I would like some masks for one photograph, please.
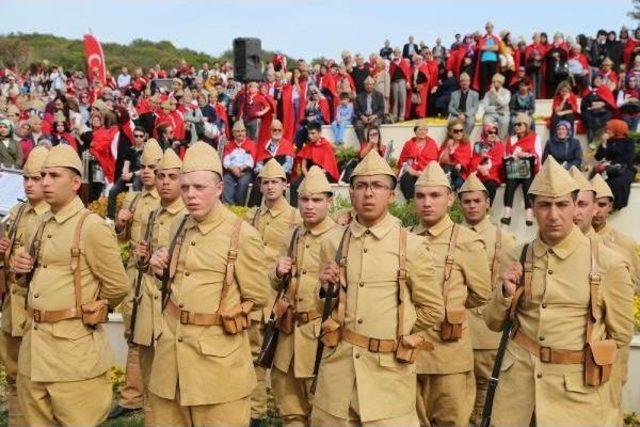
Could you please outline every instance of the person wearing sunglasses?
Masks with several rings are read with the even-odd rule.
[[[480,141],[474,142],[470,169],[470,173],[475,172],[478,178],[486,188],[491,204],[493,203],[497,190],[503,181],[503,159],[505,151],[504,145],[499,138],[497,125],[493,122],[487,122],[483,127]]]
[[[447,135],[446,139],[441,145],[439,152],[438,162],[449,176],[454,191],[460,188],[467,176],[471,160],[471,145],[468,137],[465,132],[464,121],[460,120],[456,120],[447,124]]]
[[[525,222],[527,226],[533,226],[533,213],[531,205],[531,200],[527,195],[530,186],[540,166],[540,160],[542,149],[540,139],[530,127],[530,117],[522,112],[516,118],[514,126],[514,135],[509,138],[506,147],[506,154],[504,163],[506,188],[504,194],[504,213],[500,223],[511,225],[511,213],[515,192],[518,186],[522,186],[526,218]]]

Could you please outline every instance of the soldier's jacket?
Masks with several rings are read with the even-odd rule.
[[[335,349],[325,349],[318,379],[318,388],[313,404],[334,416],[347,419],[353,391],[356,384],[360,419],[363,422],[406,415],[415,409],[416,383],[416,365],[397,362],[394,353],[374,353],[341,340]],[[373,338],[384,339],[396,339],[398,316],[398,294],[399,240],[401,224],[388,213],[383,220],[371,228],[366,228],[354,220],[349,226],[352,234],[347,259],[347,284],[345,329]],[[441,322],[444,316],[444,309],[440,287],[436,283],[432,256],[425,240],[408,233],[407,240],[406,259],[410,300],[405,303],[405,330],[427,330]],[[330,231],[322,243],[319,266],[323,266],[333,261],[344,232],[343,226]],[[317,309],[321,310],[322,300],[318,299]]]
[[[298,271],[297,292],[293,301],[296,313],[307,312],[319,312],[316,308],[316,295],[320,262],[320,248],[323,240],[337,225],[331,218],[327,217],[321,223],[310,229],[302,227],[298,240],[298,250],[297,267]],[[281,371],[287,373],[292,365],[296,378],[308,378],[312,377],[317,344],[317,340],[321,319],[319,318],[304,324],[297,326],[292,334],[286,335],[280,331],[274,361],[274,366]],[[277,281],[272,278],[272,284],[276,285]]]
[[[503,229],[500,229],[490,221],[489,216],[485,216],[485,218],[475,225],[465,224],[464,225],[479,234],[484,241],[487,254],[490,273],[493,280],[491,284],[493,289],[496,285],[496,281],[499,280],[500,264],[501,258],[504,253],[509,251],[515,246],[516,242],[515,236]],[[484,321],[484,312],[485,306],[479,306],[467,310],[472,346],[474,350],[488,350],[497,349],[501,334],[490,330],[486,325]],[[498,232],[500,233],[500,244],[499,253],[496,253],[497,246]],[[496,260],[494,272],[494,259]]]
[[[20,374],[30,377],[32,381],[42,382],[75,381],[93,378],[104,373],[113,366],[113,357],[103,325],[92,328],[85,326],[80,319],[69,319],[54,323],[35,323],[30,317],[27,322],[19,356],[18,369]],[[47,212],[42,218],[46,223],[42,237],[42,244],[27,295],[28,307],[40,311],[69,309],[75,307],[75,298],[73,274],[71,266],[71,250],[73,238],[81,212],[84,208],[82,201],[77,197],[57,213]],[[92,214],[85,219],[80,236],[80,263],[82,298],[83,303],[99,299],[107,299],[110,307],[116,307],[128,292],[128,284],[114,232],[99,216]],[[28,249],[37,230],[35,226],[28,229],[25,249]]]
[[[296,227],[302,224],[302,219],[297,208],[290,206],[283,197],[278,204],[269,210],[264,204],[253,212],[249,221],[258,231],[262,239],[263,250],[262,256],[266,261],[270,267],[274,265],[280,257],[286,254],[292,234]],[[255,311],[251,313],[252,320],[263,320],[269,316],[275,297],[275,292],[269,289],[270,297],[269,303],[265,305],[263,312]]]
[[[610,382],[596,388],[584,385],[584,364],[558,364],[544,363],[514,342],[510,342],[501,369],[500,384],[494,404],[495,425],[527,425],[535,407],[537,426],[563,425],[604,425],[611,411],[608,395]],[[531,297],[529,301],[523,295],[518,304],[516,318],[520,331],[539,344],[557,350],[584,350],[590,290],[589,280],[591,252],[589,240],[575,225],[569,236],[551,248],[538,238],[533,241],[533,268],[531,283]],[[601,315],[594,325],[592,339],[597,340],[611,337],[620,348],[631,341],[633,326],[632,295],[633,288],[627,265],[621,257],[613,251],[600,245],[596,262],[598,271],[602,278],[597,299]],[[494,331],[500,331],[508,312],[512,297],[504,298],[502,286],[497,286],[485,313],[486,324]],[[503,272],[519,260],[522,249],[521,244],[505,255],[502,265]]]
[[[179,386],[179,404],[188,406],[212,404],[231,401],[248,396],[254,388],[256,381],[247,332],[232,335],[224,333],[221,326],[198,326],[181,323],[164,310],[162,332],[156,342],[156,351],[152,368],[149,390],[162,398],[174,400]],[[211,212],[207,218],[199,222],[190,217],[185,225],[186,233],[179,254],[176,271],[171,284],[171,300],[184,311],[215,314],[219,308],[233,226],[238,218],[222,204]],[[267,303],[268,279],[268,268],[264,260],[262,244],[259,235],[253,227],[243,222],[240,232],[233,284],[230,288],[225,308],[239,304],[241,300],[253,301],[258,310]],[[175,223],[171,235],[175,234]]]
[[[149,272],[144,274],[142,283],[135,327],[133,342],[140,345],[151,346],[161,332],[162,324],[161,301],[161,293],[151,272]],[[159,206],[156,210],[151,234],[150,255],[160,248],[169,246],[171,225],[182,219],[187,212],[181,197],[178,197],[175,201],[166,207]],[[149,215],[142,221],[143,239],[148,223]]]
[[[450,289],[448,299],[445,303],[448,307],[461,307],[472,308],[484,305],[490,297],[491,292],[490,275],[484,242],[479,234],[459,225],[455,225],[459,230],[456,245],[453,254],[454,261],[449,282]],[[443,342],[440,338],[441,325],[437,324],[428,331],[429,339],[435,346],[434,351],[422,353],[419,357],[417,364],[417,373],[422,374],[448,374],[466,372],[473,369],[473,355],[470,335],[467,320],[463,325],[462,337],[456,341]],[[446,214],[441,221],[427,230],[421,225],[416,226],[412,232],[421,236],[425,236],[432,254],[436,271],[436,277],[440,293],[443,293],[445,262],[454,224]]]
[[[597,232],[605,245],[622,255],[628,262],[632,279],[637,289],[640,287],[640,258],[638,257],[637,248],[638,246],[634,239],[606,224],[602,229]]]
[[[122,208],[132,209],[132,203],[134,211],[128,227],[125,227],[118,235],[119,240],[124,241],[129,241],[133,248],[143,237],[144,231],[143,223],[148,217],[149,213],[160,205],[160,198],[155,187],[150,191],[144,190],[140,192],[128,192],[123,203]],[[127,269],[130,278],[135,277],[135,261],[134,257],[130,257]]]
[[[15,284],[15,278],[10,270],[10,266],[7,266],[7,273],[6,295],[2,309],[2,331],[15,337],[22,336],[26,321],[25,302],[25,298],[26,292],[24,288]],[[13,206],[9,212],[9,217],[5,230],[7,233],[15,226],[16,227],[15,238],[12,252],[10,256],[14,255],[17,249],[24,245],[27,230],[36,225],[38,221],[45,213],[49,211],[49,207],[46,202],[42,202],[33,207],[27,200],[23,209],[17,224],[16,223],[17,216],[23,203]],[[0,256],[0,263],[4,262]]]

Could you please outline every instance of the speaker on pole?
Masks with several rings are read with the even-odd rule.
[[[258,81],[262,80],[262,69],[260,57],[261,47],[261,40],[257,38],[237,38],[233,40],[234,68],[234,75],[237,81],[243,82],[254,81]]]

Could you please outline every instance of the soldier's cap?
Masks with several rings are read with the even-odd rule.
[[[235,122],[232,128],[232,131],[246,131],[246,128],[242,119],[240,119]]]
[[[212,146],[202,141],[198,141],[187,149],[183,161],[181,171],[184,174],[199,171],[210,171],[218,174],[221,179],[223,175],[221,162],[217,152]]]
[[[376,150],[371,150],[360,162],[353,171],[350,178],[350,183],[353,183],[354,178],[358,176],[363,176],[386,175],[393,178],[394,188],[397,183],[397,178],[394,172],[387,162],[380,155]]]
[[[572,193],[578,189],[578,185],[566,169],[561,166],[552,156],[549,156],[543,165],[542,170],[535,176],[527,195],[545,196],[550,197],[560,197]]]
[[[264,166],[257,177],[262,178],[271,179],[280,178],[286,181],[287,180],[286,173],[282,166],[280,164],[275,158],[271,158]]]
[[[83,172],[82,162],[76,151],[69,145],[65,144],[60,144],[50,149],[42,165],[42,169],[53,167],[63,167],[72,169],[78,172],[81,177]]]
[[[298,189],[298,195],[302,196],[321,193],[328,193],[333,194],[333,191],[324,171],[314,164],[308,171]]]
[[[157,170],[177,169],[181,169],[182,165],[182,161],[173,149],[167,149],[164,153],[162,158],[157,166]]]
[[[614,196],[610,187],[600,174],[595,174],[591,181],[591,184],[595,192],[597,199],[607,197],[613,200]]]
[[[583,173],[574,165],[569,171],[571,176],[574,180],[577,186],[579,191],[592,191],[595,195],[595,190],[593,186],[587,179]]]
[[[451,190],[451,185],[447,176],[442,168],[437,161],[431,161],[427,166],[422,174],[418,178],[415,184],[415,187],[421,186],[424,187],[430,187],[443,186]]]
[[[471,173],[467,178],[463,184],[460,188],[458,192],[461,193],[465,192],[482,191],[488,194],[488,191],[486,187],[478,177],[476,173]]]
[[[48,147],[43,145],[39,145],[31,150],[25,163],[23,167],[23,171],[25,176],[40,175],[44,163],[49,153]]]
[[[157,165],[163,157],[163,153],[162,149],[159,144],[155,139],[150,139],[146,141],[142,154],[140,158],[140,164],[147,166]]]

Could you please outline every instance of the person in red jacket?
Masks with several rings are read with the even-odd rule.
[[[449,175],[452,186],[455,192],[459,189],[468,175],[471,161],[472,147],[464,129],[464,121],[460,120],[449,122],[447,129],[447,135],[445,140],[440,147],[438,160],[444,171]]]
[[[503,181],[503,159],[505,151],[504,145],[500,140],[498,134],[498,128],[495,123],[491,122],[484,125],[481,134],[481,139],[473,145],[471,163],[470,161],[469,173],[476,173],[477,176],[483,183],[487,189],[490,199],[490,203],[492,204],[498,188]]]
[[[530,186],[540,167],[540,161],[542,150],[540,139],[530,127],[530,119],[528,115],[521,113],[515,118],[514,130],[515,134],[509,138],[506,147],[506,154],[504,162],[505,175],[504,212],[501,223],[509,226],[511,222],[511,213],[515,192],[518,186],[522,186],[527,226],[533,226],[533,212],[531,206],[531,201],[527,195]]]
[[[406,200],[410,200],[414,198],[415,183],[422,172],[431,161],[438,161],[439,155],[437,142],[428,136],[428,127],[426,121],[422,120],[414,127],[415,136],[404,143],[398,162],[399,172],[399,186]]]
[[[71,146],[77,153],[78,149],[78,145],[76,139],[69,131],[68,123],[63,113],[61,112],[57,112],[53,124],[53,129],[51,135],[51,142],[52,146],[56,146],[60,144],[67,144]]]

